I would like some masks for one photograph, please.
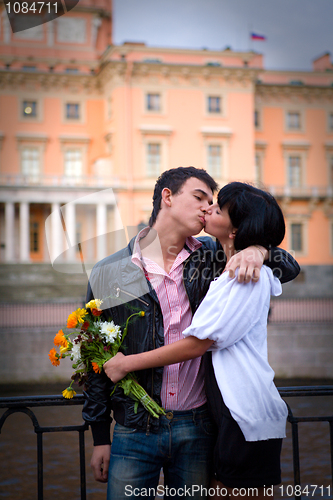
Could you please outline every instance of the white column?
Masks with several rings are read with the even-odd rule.
[[[107,208],[106,204],[102,203],[96,204],[96,222],[97,256],[98,261],[106,257],[107,255]]]
[[[85,218],[86,220],[86,240],[85,244],[86,252],[85,259],[90,263],[94,262],[95,254],[95,250],[94,252],[95,247],[94,243],[95,237],[95,210],[93,206],[87,205]]]
[[[5,246],[6,244],[5,251],[5,261],[10,262],[14,260],[14,236],[15,214],[15,207],[13,202],[7,202],[5,205]]]
[[[63,250],[63,237],[61,217],[60,210],[60,204],[57,202],[51,204],[51,245],[52,243],[51,252],[51,258],[52,262],[62,254]]]
[[[21,202],[20,205],[20,262],[30,262],[30,245],[29,239],[30,235],[29,220],[29,204],[26,202]]]
[[[69,248],[66,253],[66,260],[70,261],[72,262],[76,260],[76,253],[77,249],[76,242],[76,223],[75,204],[71,202],[65,206],[65,214],[66,236],[66,240]]]

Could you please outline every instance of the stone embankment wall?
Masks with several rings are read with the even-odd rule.
[[[65,325],[69,313],[77,307],[82,307],[87,283],[87,276],[81,272],[71,273],[72,268],[64,266],[64,273],[55,272],[49,264],[33,264],[24,266],[7,265],[0,267],[0,287],[1,291],[0,316],[0,384],[34,382],[68,382],[72,373],[71,363],[68,359],[62,360],[60,367],[53,367],[48,357],[48,353],[53,346],[53,339],[58,330]],[[307,270],[299,283],[295,282],[284,286],[283,295],[272,302],[268,328],[268,355],[272,367],[279,378],[333,378],[333,308],[332,269],[326,265],[327,269]],[[307,279],[312,275],[311,282]],[[303,294],[307,288],[308,294]]]

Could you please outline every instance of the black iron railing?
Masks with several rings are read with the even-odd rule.
[[[14,413],[21,412],[27,414],[30,418],[33,424],[34,430],[37,435],[38,487],[38,500],[43,500],[43,434],[55,432],[78,432],[79,436],[80,472],[81,500],[86,500],[85,452],[85,438],[84,433],[88,429],[88,425],[84,423],[80,425],[51,427],[53,426],[40,426],[36,417],[31,408],[53,406],[83,405],[84,397],[79,394],[69,401],[60,396],[36,396],[4,398],[0,398],[0,408],[6,409],[0,420],[0,433],[4,423],[9,416]],[[332,481],[333,483],[333,415],[321,416],[315,417],[311,416],[301,417],[294,416],[292,410],[288,404],[289,413],[288,420],[291,424],[292,432],[293,466],[294,472],[294,498],[298,500],[302,498],[301,494],[302,488],[295,488],[297,486],[301,486],[301,480],[299,446],[299,438],[298,427],[299,423],[308,422],[329,422],[331,470]],[[312,386],[308,387],[283,387],[279,388],[280,395],[284,398],[299,397],[333,396],[333,386]]]

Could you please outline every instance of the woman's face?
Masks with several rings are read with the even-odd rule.
[[[224,206],[221,210],[218,205],[219,204],[215,203],[206,210],[205,219],[205,226],[204,230],[209,234],[215,237],[219,240],[222,245],[233,243],[236,231],[231,222],[227,206]]]

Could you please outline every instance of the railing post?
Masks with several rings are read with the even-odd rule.
[[[332,485],[333,483],[333,420],[331,420],[329,421],[330,431],[330,441],[331,459],[331,473]]]
[[[36,429],[37,437],[37,451],[38,473],[38,500],[43,500],[43,435],[41,431]]]
[[[81,496],[81,500],[86,500],[86,482],[85,461],[85,440],[84,435],[85,429],[83,429],[79,431],[79,443],[80,465],[80,474]]]

